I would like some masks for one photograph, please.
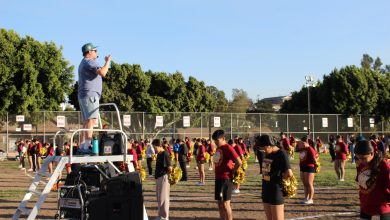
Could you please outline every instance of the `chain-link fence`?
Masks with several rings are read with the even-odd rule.
[[[229,137],[239,136],[245,138],[251,138],[259,134],[268,133],[277,136],[282,132],[292,133],[295,137],[300,137],[308,133],[309,127],[308,114],[289,114],[247,113],[197,113],[183,112],[154,114],[142,112],[120,112],[120,116],[122,123],[124,132],[130,137],[135,139],[146,138],[166,137],[168,139],[188,137],[193,138],[198,137],[209,138],[216,129],[224,129]],[[0,119],[0,150],[9,153],[14,152],[16,149],[14,142],[20,139],[28,139],[37,138],[44,142],[53,142],[53,138],[56,132],[63,128],[70,130],[74,130],[82,128],[82,121],[80,112],[73,112],[67,111],[63,112],[49,111],[26,114],[22,116],[8,114]],[[358,115],[354,117],[345,117],[341,115],[331,114],[311,114],[311,121],[310,130],[314,138],[319,136],[325,143],[329,135],[343,134],[347,135],[352,133],[367,136],[373,133],[382,134],[390,134],[390,122],[379,120],[379,117]],[[107,124],[112,129],[119,129],[119,121],[115,111],[101,111],[102,124]]]

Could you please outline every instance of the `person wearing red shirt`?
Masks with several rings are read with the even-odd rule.
[[[305,198],[303,202],[305,204],[313,204],[314,188],[314,180],[316,168],[315,168],[318,155],[316,151],[311,147],[309,145],[307,141],[307,136],[305,136],[301,139],[302,141],[303,142],[299,144],[300,158],[300,164],[299,162],[300,170],[300,177],[304,187],[304,190]]]
[[[198,169],[200,181],[196,184],[203,187],[205,184],[205,176],[204,165],[206,162],[205,156],[206,150],[205,146],[204,146],[200,140],[199,140],[196,142],[197,146],[197,154],[196,158]]]
[[[186,137],[185,140],[185,142],[187,146],[188,151],[186,161],[186,167],[189,168],[190,168],[190,165],[193,152],[190,138],[188,137]]]
[[[335,170],[339,181],[344,181],[345,171],[345,165],[347,158],[348,148],[347,144],[343,141],[343,139],[341,135],[337,135],[336,138],[337,143],[336,144],[335,151],[336,157],[334,165]]]
[[[230,204],[233,185],[233,176],[238,170],[242,163],[240,158],[232,147],[226,143],[225,134],[224,130],[217,130],[213,133],[212,138],[217,146],[216,152],[214,156],[215,172],[215,200],[217,200],[220,217],[220,219],[229,220],[233,219],[232,209]]]
[[[290,158],[294,158],[294,150],[293,150],[291,145],[290,144],[289,138],[287,138],[287,135],[283,132],[280,133],[281,138],[281,142],[280,140],[282,146],[285,151],[289,156]]]
[[[239,142],[239,139],[235,139],[235,141],[233,145],[233,147],[235,151],[240,158],[242,161],[243,159],[244,152]],[[236,193],[240,193],[240,189],[239,191],[240,185],[238,183],[234,183],[234,190],[231,192]]]
[[[319,153],[322,153],[320,151],[323,145],[322,141],[320,137],[321,136],[317,136],[316,141],[316,149],[319,155]]]
[[[127,154],[129,155],[133,155],[133,159],[132,161],[135,171],[138,167],[138,158],[136,150],[136,146],[130,142],[132,142],[130,139],[127,144]]]
[[[375,215],[380,215],[380,219],[390,219],[390,169],[390,163],[387,159],[383,159],[379,153],[375,151],[374,147],[366,140],[360,140],[356,145],[354,150],[357,160],[357,175],[355,179],[359,186],[360,212],[360,219],[371,219]]]
[[[214,166],[213,160],[213,156],[215,152],[215,148],[214,148],[213,144],[209,138],[206,143],[207,152],[209,153],[210,157],[209,162],[209,166],[208,170],[213,170]]]
[[[243,138],[239,138],[238,140],[238,144],[239,144],[242,150],[243,155],[244,154],[247,154],[248,150],[247,152],[247,147],[243,140]]]
[[[54,147],[53,143],[49,144],[48,142],[45,147],[47,147],[47,157],[55,156],[54,155]],[[51,175],[53,172],[53,162],[50,162],[48,165],[48,170]]]
[[[41,156],[45,156],[43,155],[41,155],[41,150],[43,146],[42,145],[38,139],[37,138],[35,144],[36,164],[36,171],[39,171],[41,167]]]

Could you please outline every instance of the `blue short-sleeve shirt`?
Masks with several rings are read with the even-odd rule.
[[[96,97],[96,96],[100,97],[102,93],[102,77],[98,74],[96,72],[100,67],[96,60],[92,59],[88,59],[84,58],[81,62],[79,66],[78,72],[79,76],[78,85],[78,98],[81,99],[89,97]]]

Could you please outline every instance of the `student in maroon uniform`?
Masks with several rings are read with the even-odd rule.
[[[185,143],[187,146],[188,151],[186,159],[186,167],[189,168],[190,168],[191,159],[192,157],[193,151],[191,151],[192,147],[190,138],[188,137],[185,138]]]
[[[290,144],[289,138],[287,138],[287,135],[283,132],[280,133],[281,138],[280,142],[282,147],[286,152],[289,157],[292,158],[294,157],[293,152],[295,151],[291,150],[289,150],[293,147]]]
[[[213,160],[213,156],[215,152],[214,153],[215,149],[215,148],[213,144],[209,138],[206,143],[207,152],[209,153],[210,157],[209,162],[209,166],[208,170],[213,170],[214,166]]]
[[[47,155],[48,157],[53,156],[54,156],[54,147],[53,143],[49,144],[47,143],[46,147],[47,147]],[[50,162],[48,166],[48,170],[51,175],[53,172],[53,162]],[[48,144],[50,146],[47,146]]]
[[[306,204],[313,204],[314,188],[314,179],[315,175],[316,167],[315,167],[318,156],[317,152],[312,148],[309,145],[307,141],[307,136],[305,136],[301,139],[303,143],[299,145],[300,157],[300,177],[304,187],[304,191],[305,197],[303,203]]]
[[[242,161],[243,158],[244,152],[245,151],[243,151],[241,146],[239,142],[239,139],[236,138],[234,142],[234,143],[233,147],[235,151]],[[234,183],[234,190],[231,192],[236,193],[240,193],[240,189],[239,191],[240,185],[238,183]]]
[[[293,174],[291,168],[288,156],[287,156],[286,152],[277,147],[273,139],[268,135],[264,134],[256,138],[260,149],[265,152],[266,155],[263,162],[262,179],[262,197],[264,209],[268,220],[277,219],[284,219],[284,200],[282,188],[282,180],[290,178]]]
[[[41,155],[41,150],[43,146],[42,145],[38,139],[36,139],[35,145],[36,161],[36,171],[39,171],[41,167],[41,156],[45,156],[43,155]]]
[[[136,150],[136,146],[130,142],[132,142],[132,140],[128,140],[127,147],[127,154],[129,155],[133,155],[133,159],[132,162],[135,170],[136,169],[138,168],[138,156]]]
[[[387,159],[383,159],[379,153],[374,150],[374,148],[369,141],[361,140],[356,145],[354,151],[358,161],[356,181],[358,182],[359,186],[360,210],[361,208],[360,217],[362,219],[371,219],[375,215],[380,215],[380,219],[390,219],[390,174],[390,163]]]
[[[347,144],[343,141],[343,137],[341,135],[337,135],[336,138],[336,144],[335,151],[336,157],[334,165],[335,170],[339,181],[344,181],[345,171],[345,165],[347,158],[348,148]]]
[[[196,184],[199,186],[204,186],[205,184],[205,176],[204,165],[206,162],[205,156],[206,150],[205,146],[202,144],[201,140],[199,140],[196,142],[197,146],[197,152],[196,159],[198,168],[199,176],[199,182]]]
[[[245,143],[244,142],[243,138],[238,138],[238,146],[239,144],[242,150],[243,155],[244,154],[247,154],[247,147]]]
[[[217,130],[213,133],[212,138],[217,146],[216,152],[214,156],[215,172],[215,200],[217,201],[220,215],[220,219],[225,220],[232,220],[233,218],[232,210],[230,202],[232,193],[233,185],[233,176],[237,171],[242,164],[241,160],[232,147],[226,143],[225,134],[223,130]],[[232,166],[234,161],[234,167]]]
[[[320,137],[321,136],[317,136],[316,141],[316,150],[318,154],[322,153],[320,151],[323,145],[323,143]]]

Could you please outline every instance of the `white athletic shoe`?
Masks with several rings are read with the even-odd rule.
[[[236,194],[240,193],[240,190],[238,189],[234,189],[232,192]]]
[[[33,171],[33,169],[28,169],[29,172]]]
[[[26,169],[24,168],[19,169],[22,170],[22,171]]]
[[[342,177],[339,181],[344,182],[345,181]]]
[[[313,204],[313,200],[311,199],[310,199],[306,201],[305,200],[304,204]]]
[[[18,168],[22,168],[22,165],[19,165]]]
[[[214,169],[212,168],[211,166],[208,170],[210,171]]]

